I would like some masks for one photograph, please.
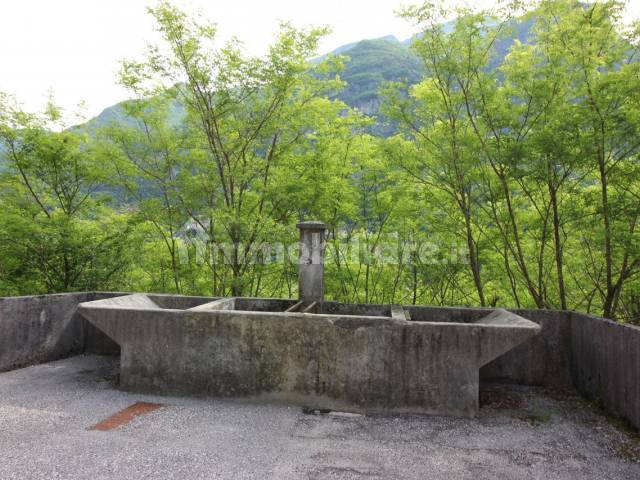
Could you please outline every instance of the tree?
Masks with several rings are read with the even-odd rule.
[[[100,184],[97,166],[84,137],[78,132],[62,128],[59,109],[51,102],[43,116],[27,113],[5,96],[0,104],[0,140],[7,154],[8,163],[0,180],[0,204],[3,212],[0,218],[0,263],[0,275],[4,276],[4,283],[22,292],[21,283],[26,282],[28,292],[53,292],[108,288],[118,285],[127,266],[127,245],[129,226],[126,216],[116,215],[94,198]]]
[[[386,88],[386,111],[399,124],[399,135],[388,142],[389,153],[409,181],[424,185],[430,191],[430,209],[437,210],[453,204],[460,215],[459,224],[470,251],[469,267],[480,304],[486,303],[484,278],[506,277],[511,299],[518,306],[594,309],[599,304],[605,317],[616,317],[625,283],[631,286],[639,268],[638,247],[638,108],[639,74],[637,29],[624,29],[619,21],[623,3],[615,1],[587,5],[571,0],[555,0],[526,5],[527,14],[516,19],[514,10],[491,12],[458,9],[456,21],[445,29],[440,19],[450,13],[433,3],[405,9],[402,15],[423,28],[413,47],[425,65],[425,78],[411,89],[399,83]],[[512,29],[524,24],[532,25],[528,35],[508,42]],[[493,303],[503,296],[505,283],[493,281]]]
[[[187,131],[178,123],[172,126],[170,114],[173,104],[170,98],[161,95],[123,103],[121,107],[126,115],[127,122],[113,122],[100,129],[98,133],[103,140],[99,153],[113,186],[122,188],[126,193],[128,203],[134,205],[138,216],[150,225],[168,254],[173,290],[178,293],[184,293],[185,281],[194,287],[194,278],[197,268],[192,262],[184,266],[183,243],[179,237],[184,233],[183,228],[191,217],[191,212],[185,207],[181,188],[184,183],[190,181],[192,168],[188,152]]]
[[[496,38],[494,34],[486,35],[482,23],[486,21],[481,15],[461,17],[452,33],[445,33],[443,25],[431,9],[411,7],[403,11],[403,16],[420,24],[423,28],[421,36],[411,46],[423,62],[425,73],[423,81],[408,89],[406,85],[398,83],[388,85],[385,92],[387,101],[383,111],[399,124],[401,133],[389,141],[389,154],[406,174],[408,181],[416,181],[432,192],[431,197],[437,205],[442,199],[434,191],[439,191],[455,204],[460,215],[460,229],[468,249],[470,270],[480,304],[486,305],[484,286],[481,274],[479,232],[475,226],[479,191],[479,183],[476,153],[480,147],[473,135],[472,126],[467,116],[464,89],[471,81],[472,70],[464,67],[466,59],[479,50],[484,51],[486,58],[482,57],[483,64],[488,61],[491,42]],[[478,29],[470,34],[470,27]]]
[[[287,169],[286,160],[291,153],[304,146],[315,127],[310,120],[326,103],[320,98],[341,85],[324,64],[312,68],[307,59],[314,56],[319,40],[327,29],[297,30],[283,23],[280,35],[263,59],[243,55],[238,41],[233,40],[218,49],[214,45],[216,26],[193,19],[168,3],[163,2],[149,10],[156,21],[164,42],[163,48],[153,47],[144,62],[124,62],[121,81],[133,91],[145,95],[170,91],[186,108],[186,123],[191,135],[190,149],[193,156],[193,180],[184,198],[194,219],[208,235],[210,245],[228,245],[220,251],[223,262],[222,271],[231,270],[231,279],[225,279],[218,291],[239,295],[248,290],[253,264],[251,260],[269,238],[276,224],[285,221],[295,213],[293,206],[284,203],[274,182],[279,170]],[[215,281],[224,279],[212,256]]]
[[[589,5],[567,0],[542,3],[540,13],[546,17],[547,31],[541,38],[549,48],[562,51],[563,66],[572,76],[574,90],[571,102],[576,113],[572,118],[580,130],[580,153],[587,161],[584,167],[585,179],[598,179],[599,206],[593,196],[596,191],[585,184],[588,208],[593,209],[591,217],[598,220],[595,235],[585,235],[582,246],[589,252],[599,251],[603,255],[590,255],[586,271],[601,297],[603,317],[610,318],[616,316],[620,296],[625,282],[638,273],[640,266],[637,225],[640,205],[637,201],[638,187],[638,154],[640,150],[640,133],[638,119],[638,94],[640,90],[640,65],[637,61],[639,36],[637,30],[631,30],[625,35],[620,25],[624,4],[616,0]]]

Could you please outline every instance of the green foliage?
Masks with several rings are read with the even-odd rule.
[[[639,274],[638,243],[638,122],[634,112],[640,80],[636,60],[638,36],[624,36],[618,24],[622,4],[614,1],[588,6],[569,0],[542,3],[526,15],[532,27],[526,44],[516,40],[502,61],[495,65],[505,38],[514,22],[511,17],[494,18],[487,12],[458,11],[459,16],[452,31],[445,31],[434,16],[434,6],[408,9],[404,14],[424,26],[423,36],[413,46],[423,60],[427,74],[424,81],[413,87],[389,85],[387,111],[401,126],[400,137],[411,143],[394,157],[409,178],[447,195],[461,213],[459,232],[465,232],[470,250],[470,270],[474,277],[478,300],[544,308],[599,309],[605,317],[616,317],[622,298],[638,298],[630,280]],[[507,276],[508,284],[486,283],[485,277]],[[434,196],[433,208],[441,207],[441,198]],[[400,141],[393,138],[389,146],[397,149]]]
[[[8,166],[0,175],[0,288],[7,293],[36,293],[119,288],[127,266],[127,254],[130,226],[127,216],[117,214],[104,206],[95,193],[101,181],[98,165],[92,151],[86,147],[86,140],[71,130],[59,129],[59,109],[51,102],[43,115],[27,114],[5,97],[0,104],[0,139],[7,154]]]
[[[348,83],[339,95],[340,99],[350,106],[365,107],[368,102],[375,105],[379,100],[379,90],[384,82],[393,81],[404,81],[411,84],[419,81],[423,72],[419,58],[408,48],[396,40],[383,38],[375,40],[363,40],[343,54],[347,57],[344,69],[341,73],[341,78]],[[377,108],[364,112],[367,113],[377,113]]]
[[[120,80],[136,97],[77,129],[60,126],[60,111],[51,103],[42,116],[27,113],[0,98],[0,144],[7,162],[0,174],[0,291],[5,294],[95,289],[161,291],[206,295],[297,296],[297,221],[317,218],[328,223],[326,296],[347,302],[495,305],[514,307],[575,309],[634,322],[640,313],[640,244],[637,225],[640,213],[640,73],[638,29],[621,26],[621,3],[615,0],[588,5],[571,0],[512,4],[502,11],[448,10],[433,2],[406,9],[401,15],[421,28],[410,48],[392,39],[365,41],[310,63],[326,29],[299,30],[286,23],[264,57],[247,56],[238,40],[218,44],[215,26],[163,2],[150,10],[162,40],[140,60],[124,61]],[[454,13],[457,20],[443,24]]]

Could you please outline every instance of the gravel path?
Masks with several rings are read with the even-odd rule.
[[[299,408],[214,399],[210,400],[147,396],[122,392],[113,387],[117,363],[109,357],[82,356],[0,374],[0,479],[245,479],[434,479],[640,479],[640,444],[638,438],[614,427],[602,416],[576,398],[554,395],[540,389],[494,386],[483,393],[484,406],[479,417],[471,420],[440,417],[395,417],[305,413]],[[164,407],[136,417],[127,424],[106,432],[87,429],[137,402],[161,402]]]

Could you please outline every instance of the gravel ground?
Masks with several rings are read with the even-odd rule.
[[[0,374],[0,479],[189,479],[388,479],[596,479],[640,479],[640,443],[637,437],[610,424],[605,417],[578,399],[538,389],[491,385],[482,395],[484,405],[477,419],[406,416],[362,416],[336,413],[318,414],[291,407],[222,400],[207,400],[139,395],[118,391],[114,386],[117,364],[111,357],[82,356]],[[138,401],[162,402],[165,406],[111,431],[92,431],[88,428]]]

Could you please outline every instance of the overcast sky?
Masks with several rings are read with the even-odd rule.
[[[73,111],[81,101],[86,103],[85,114],[89,117],[96,115],[103,109],[126,98],[128,94],[115,81],[121,58],[140,57],[147,42],[154,38],[152,21],[146,12],[146,6],[156,4],[155,0],[1,0],[0,5],[0,90],[14,95],[29,109],[40,109],[46,100],[49,91],[53,92],[58,103],[66,110]],[[199,10],[218,24],[220,38],[235,35],[243,40],[249,53],[260,53],[273,38],[280,20],[291,20],[296,26],[329,25],[334,32],[323,42],[320,53],[325,53],[345,43],[392,34],[402,40],[414,33],[406,22],[395,17],[394,12],[403,4],[416,2],[407,0],[176,0],[177,4],[190,10]],[[634,0],[629,7],[629,15],[637,18],[640,13],[640,1]],[[490,4],[492,0],[478,0],[475,4]]]

